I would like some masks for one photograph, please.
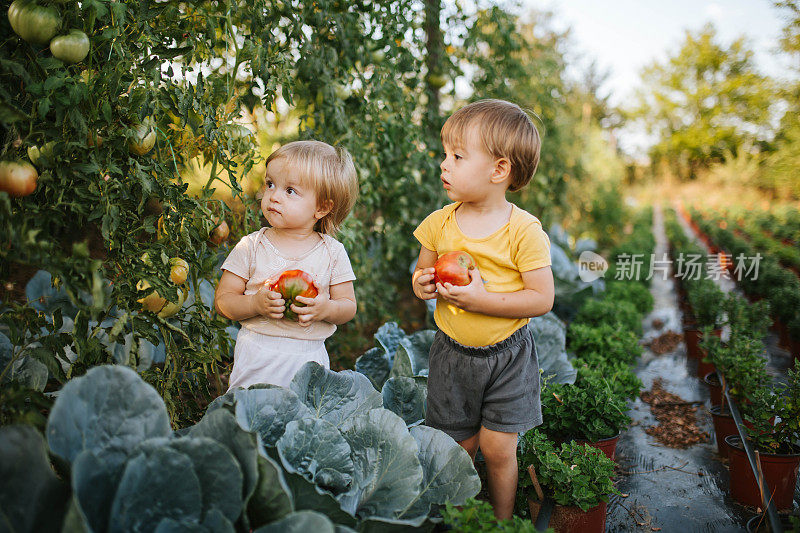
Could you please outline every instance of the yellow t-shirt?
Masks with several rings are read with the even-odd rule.
[[[452,251],[465,251],[473,255],[488,292],[514,292],[524,288],[521,273],[551,265],[549,238],[536,217],[514,205],[508,222],[489,236],[476,240],[463,234],[458,226],[455,213],[461,202],[456,202],[432,213],[419,226],[413,233],[422,246],[440,255]],[[490,316],[465,311],[439,298],[437,302],[434,318],[437,325],[444,333],[460,343],[469,346],[486,346],[502,341],[528,322],[529,318],[516,319]]]

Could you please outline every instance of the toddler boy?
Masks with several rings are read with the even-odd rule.
[[[445,157],[441,164],[441,180],[449,198],[454,202],[430,214],[413,233],[422,246],[412,284],[415,295],[424,300],[438,298],[434,317],[439,330],[430,351],[426,424],[446,432],[463,446],[473,459],[479,446],[486,461],[489,497],[498,520],[512,517],[517,483],[517,434],[542,423],[538,361],[533,338],[527,326],[529,319],[549,312],[554,299],[549,240],[537,218],[506,200],[506,192],[522,189],[531,179],[539,161],[540,137],[529,116],[516,105],[502,100],[482,100],[461,108],[445,122],[441,134]],[[471,282],[464,286],[434,284],[434,264],[441,254],[458,250],[466,251],[476,260],[477,268],[470,271]]]

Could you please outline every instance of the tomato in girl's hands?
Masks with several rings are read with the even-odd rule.
[[[303,303],[296,301],[296,297],[300,296],[310,298],[315,298],[318,294],[318,290],[313,281],[312,276],[301,270],[289,270],[282,273],[274,283],[269,286],[270,290],[280,293],[282,298],[286,301],[284,316],[291,320],[298,320],[296,313],[291,310],[291,305],[295,304],[299,307],[305,307]]]

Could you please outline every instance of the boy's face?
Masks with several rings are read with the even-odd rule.
[[[285,229],[312,229],[321,216],[317,204],[317,196],[313,187],[301,183],[294,175],[293,168],[285,158],[280,157],[271,161],[267,167],[265,188],[261,203],[262,211],[271,227]]]
[[[486,197],[487,192],[495,186],[490,180],[496,167],[496,159],[484,149],[476,133],[469,129],[465,138],[455,146],[444,143],[444,158],[440,165],[442,182],[449,198],[454,201],[471,202],[482,200]]]

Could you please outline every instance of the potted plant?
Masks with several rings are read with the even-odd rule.
[[[688,297],[695,323],[684,328],[684,333],[688,357],[699,358],[698,344],[704,327],[710,327],[714,335],[721,336],[721,330],[725,295],[713,280],[701,279],[691,284],[687,290]]]
[[[619,381],[607,378],[602,370],[586,366],[579,373],[574,384],[564,384],[545,382],[542,394],[542,411],[548,414],[540,428],[546,436],[556,442],[576,440],[585,442],[604,451],[609,458],[613,460],[620,431],[629,426],[631,418],[627,415],[626,393],[622,392],[623,386]]]
[[[763,356],[764,346],[761,341],[742,334],[736,334],[726,343],[714,337],[703,340],[703,345],[707,347],[710,359],[724,378],[731,397],[742,410],[746,410],[755,395],[769,383]],[[724,437],[738,433],[735,424],[727,406],[721,403],[710,409],[719,453],[726,458],[728,454],[728,448]]]
[[[557,447],[536,427],[521,437],[517,452],[520,471],[520,488],[526,492],[530,506],[531,518],[535,522],[544,497],[551,497],[557,503],[549,524],[556,530],[562,532],[601,533],[605,531],[606,505],[611,494],[619,494],[611,479],[614,472],[614,463],[600,451],[587,445],[573,442],[561,444]]]
[[[767,485],[771,492],[770,497],[778,510],[791,509],[800,459],[800,363],[795,361],[794,368],[789,370],[787,383],[778,385],[771,389],[766,387],[756,394],[744,413],[747,422],[745,426],[748,442],[759,455],[760,467]],[[738,435],[731,435],[725,439],[730,449],[731,496],[742,504],[763,507],[758,486]]]

